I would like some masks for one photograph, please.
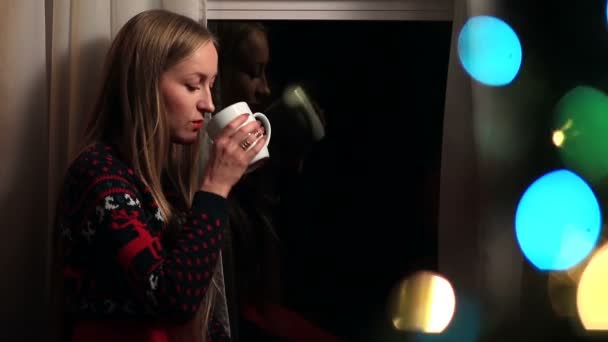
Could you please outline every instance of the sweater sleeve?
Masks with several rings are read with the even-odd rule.
[[[95,177],[89,177],[87,190],[83,195],[85,203],[86,221],[91,223],[94,247],[103,258],[110,258],[123,272],[135,297],[145,306],[146,310],[160,318],[184,320],[193,318],[208,288],[222,243],[222,233],[227,217],[225,198],[206,192],[197,192],[180,230],[174,247],[169,250],[164,247],[159,237],[154,235],[149,226],[151,217],[141,207],[141,200],[135,186],[125,178],[119,175],[106,174]]]

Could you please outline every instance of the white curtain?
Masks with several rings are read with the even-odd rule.
[[[438,233],[439,269],[452,283],[461,299],[478,308],[477,316],[482,328],[481,334],[496,336],[496,331],[502,329],[500,325],[517,316],[522,286],[522,273],[523,259],[515,240],[512,208],[504,200],[504,188],[514,184],[515,175],[508,173],[522,166],[511,157],[498,160],[488,150],[487,138],[484,134],[484,127],[490,125],[497,128],[510,138],[505,150],[517,143],[517,133],[511,129],[522,126],[511,122],[505,125],[504,120],[512,120],[517,111],[505,96],[496,96],[497,92],[471,80],[460,64],[457,49],[458,34],[468,18],[478,15],[500,16],[501,10],[497,5],[497,1],[477,0],[454,0],[454,14],[444,114]]]
[[[440,193],[438,245],[439,269],[457,288],[476,293],[479,288],[479,275],[476,268],[469,264],[480,257],[476,239],[477,234],[476,212],[477,194],[470,189],[477,189],[476,153],[474,135],[472,92],[472,85],[458,61],[457,46],[458,33],[468,15],[467,0],[454,0],[454,18],[452,24],[452,33],[444,114]]]
[[[51,246],[51,221],[59,183],[75,145],[77,135],[82,126],[84,113],[90,104],[105,54],[112,38],[126,21],[136,13],[153,8],[164,8],[205,22],[206,0],[1,0],[0,5],[0,221],[2,225],[2,238],[0,244],[0,260],[3,279],[0,286],[0,341],[52,341],[55,321],[49,315],[49,297]]]

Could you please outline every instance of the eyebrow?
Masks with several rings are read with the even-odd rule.
[[[202,79],[213,79],[217,77],[217,73],[210,75],[205,74],[198,72],[194,72],[186,75],[186,77],[198,76],[199,77]]]

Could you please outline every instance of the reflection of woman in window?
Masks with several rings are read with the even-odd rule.
[[[273,337],[283,341],[331,341],[335,339],[300,317],[280,306],[279,240],[276,233],[279,222],[279,179],[283,176],[277,162],[279,158],[276,147],[283,140],[270,141],[271,161],[254,172],[244,176],[241,182],[234,187],[229,197],[230,233],[224,253],[231,322],[234,337],[239,335],[240,340],[247,341],[256,339],[268,341]],[[242,101],[247,102],[253,111],[265,111],[271,93],[267,79],[266,68],[269,61],[269,46],[266,28],[259,22],[223,22],[210,25],[211,30],[215,32],[219,42],[219,80],[216,94],[219,107]],[[276,129],[284,128],[275,117],[270,117]]]
[[[224,22],[218,25],[217,32],[221,46],[220,65],[221,85],[219,89],[219,100],[224,106],[240,101],[246,101],[254,112],[264,110],[270,95],[270,90],[267,79],[266,68],[269,61],[269,47],[266,29],[262,24],[255,22]]]
[[[256,329],[240,315],[246,307],[263,313],[267,303],[279,303],[279,293],[278,237],[275,233],[278,209],[278,197],[273,185],[269,178],[269,165],[265,165],[255,171],[246,175],[238,187],[234,187],[229,197],[229,210],[230,234],[224,254],[231,325],[235,335],[246,341],[251,340]],[[266,68],[269,58],[269,51],[266,30],[260,23],[250,22],[222,22],[210,27],[216,34],[220,46],[219,65],[219,77],[215,94],[219,109],[236,102],[245,101],[253,111],[262,111],[268,101],[270,91],[266,76]]]

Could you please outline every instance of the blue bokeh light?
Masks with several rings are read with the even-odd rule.
[[[458,54],[461,64],[469,75],[480,83],[491,86],[502,86],[511,83],[519,72],[522,60],[522,48],[518,36],[510,26],[502,20],[491,16],[476,16],[469,18],[459,33],[458,42]]]
[[[536,267],[541,270],[565,270],[574,266],[586,258],[594,248],[598,240],[601,228],[601,214],[599,204],[592,190],[586,182],[576,174],[568,170],[562,169],[547,173],[531,184],[525,192],[520,200],[517,208],[515,221],[517,241],[526,258]]]

